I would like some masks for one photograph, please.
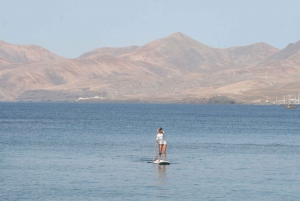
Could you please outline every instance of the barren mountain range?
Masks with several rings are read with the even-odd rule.
[[[0,101],[73,101],[140,102],[213,103],[263,103],[267,100],[271,101],[284,95],[300,93],[300,41],[290,44],[285,48],[281,50],[264,43],[256,43],[251,45],[239,47],[232,47],[224,49],[209,47],[181,33],[175,33],[164,38],[156,40],[142,46],[134,46],[118,48],[101,48],[84,53],[79,58],[67,59],[57,55],[41,47],[33,45],[15,45],[0,41]]]

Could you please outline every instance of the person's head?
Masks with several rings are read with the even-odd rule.
[[[163,129],[161,128],[159,128],[158,131],[158,133],[163,133]]]

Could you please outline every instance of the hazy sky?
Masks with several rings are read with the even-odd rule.
[[[202,43],[212,47],[223,48],[248,45],[258,42],[264,42],[281,49],[292,43],[300,40],[300,0],[0,0],[0,40],[14,44],[33,44],[41,46],[61,56],[69,58],[77,57],[86,52],[100,47],[120,47],[134,45],[143,45],[156,39],[165,37],[175,32],[181,32]]]

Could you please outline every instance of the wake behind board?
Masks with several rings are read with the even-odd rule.
[[[152,163],[162,165],[170,165],[170,162],[169,161],[161,160],[160,161],[156,160]]]

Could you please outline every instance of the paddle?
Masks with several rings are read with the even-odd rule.
[[[154,153],[152,163],[156,160],[156,143],[155,141],[154,149]]]

